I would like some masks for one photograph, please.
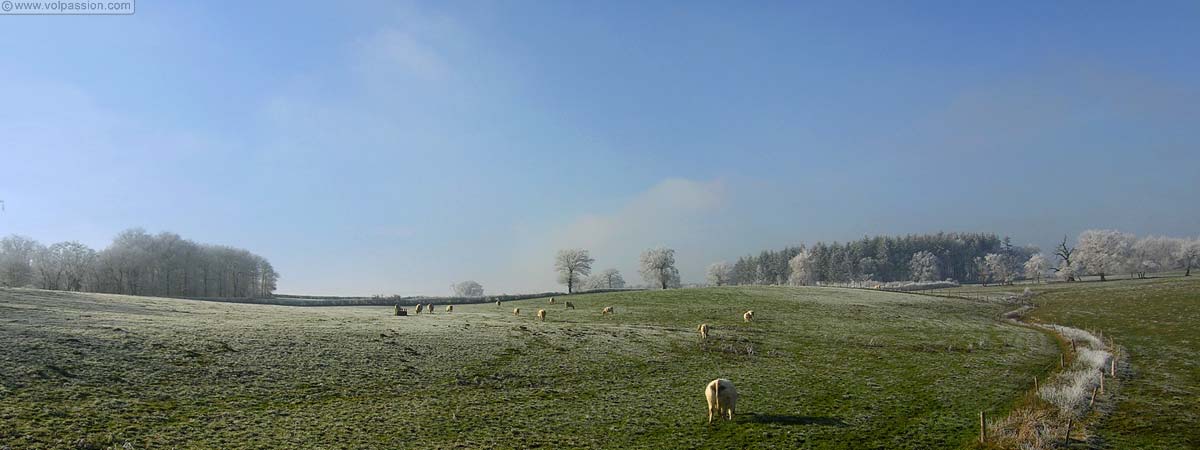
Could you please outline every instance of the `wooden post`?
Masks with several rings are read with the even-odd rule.
[[[1067,424],[1067,426],[1064,438],[1066,443],[1069,445],[1070,441],[1070,436],[1071,430],[1073,423],[1073,418],[1069,418]]]
[[[1110,362],[1110,375],[1114,377],[1115,377],[1115,373],[1116,355],[1114,354],[1111,359]]]
[[[1077,352],[1076,343],[1073,339],[1071,342],[1072,352]]]
[[[1033,376],[1033,380],[1035,388],[1035,392],[1039,391],[1039,385],[1037,376]]]
[[[1065,354],[1061,353],[1060,354],[1060,369],[1064,369],[1065,367]]]
[[[1093,407],[1096,397],[1098,388],[1094,387],[1092,392],[1090,401],[1089,402],[1089,407]]]
[[[985,444],[987,439],[986,434],[986,419],[985,412],[981,411],[979,415],[980,419],[980,435],[979,439],[981,444]]]

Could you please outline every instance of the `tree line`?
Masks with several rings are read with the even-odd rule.
[[[767,285],[833,283],[870,280],[882,282],[910,280],[927,281],[951,279],[967,282],[982,281],[978,263],[989,254],[1002,254],[1022,262],[1038,250],[1033,247],[1020,247],[1012,245],[1010,239],[987,233],[938,233],[900,236],[876,236],[843,243],[818,242],[807,247],[803,245],[786,247],[780,250],[765,250],[756,255],[742,256],[733,264],[717,263],[709,268],[709,283],[721,285]],[[801,273],[794,277],[795,269]]]
[[[1063,281],[1074,281],[1081,275],[1097,275],[1103,280],[1115,273],[1127,273],[1132,277],[1144,277],[1149,273],[1180,269],[1189,277],[1192,268],[1200,266],[1200,239],[1175,238],[1158,236],[1139,237],[1113,230],[1086,230],[1079,235],[1073,248],[1064,237],[1050,260],[1035,246],[1014,246],[1010,239],[987,233],[945,233],[899,236],[876,236],[839,244],[818,242],[809,247],[802,245],[741,257],[735,263],[717,262],[708,268],[708,282],[712,285],[795,285],[906,281],[923,282],[950,280],[967,283],[1011,283],[1021,279],[1042,280],[1044,276],[1055,275]]]
[[[227,298],[264,298],[272,296],[279,276],[267,259],[246,250],[226,246],[197,243],[170,232],[162,232],[152,236],[140,227],[120,232],[106,249],[98,251],[76,241],[60,242],[46,246],[28,237],[13,235],[0,239],[0,285],[11,287],[35,287],[45,289],[155,296]]]

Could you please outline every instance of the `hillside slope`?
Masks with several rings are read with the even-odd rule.
[[[1052,340],[1037,332],[996,322],[1001,306],[912,295],[826,288],[727,287],[574,296],[575,311],[542,299],[456,307],[454,312],[396,318],[387,307],[302,308],[11,289],[0,292],[0,442],[18,448],[46,448],[77,444],[136,446],[387,448],[402,447],[682,447],[921,448],[962,446],[975,434],[979,410],[1001,411],[1057,359]],[[706,426],[703,387],[717,376],[732,379],[741,394],[736,422]],[[713,337],[701,343],[694,328],[703,321],[713,326]],[[550,312],[544,324],[531,317],[541,307]],[[756,322],[742,323],[744,309],[755,309]],[[615,306],[615,315],[600,315],[603,306]]]

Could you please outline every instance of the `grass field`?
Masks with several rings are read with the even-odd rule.
[[[23,448],[132,446],[136,448],[312,447],[317,448],[639,447],[656,448],[949,448],[970,446],[981,409],[1001,415],[1029,385],[1032,374],[1042,374],[1058,360],[1053,340],[1038,332],[995,321],[1005,306],[904,294],[828,288],[734,287],[572,296],[576,311],[540,299],[456,307],[455,312],[395,318],[388,307],[301,308],[27,290],[0,290],[0,447]],[[705,424],[704,384],[718,376],[732,379],[741,394],[735,423]],[[703,321],[713,326],[713,337],[701,343],[694,328]],[[757,321],[749,324],[740,321],[743,309],[755,309]],[[538,307],[550,310],[544,324],[531,318]],[[602,306],[615,306],[616,315],[600,316]]]
[[[1189,449],[1200,448],[1200,276],[1136,280],[1122,279],[1104,282],[1060,283],[1028,287],[1040,293],[1034,300],[1037,306],[1029,316],[1033,320],[1101,331],[1128,351],[1133,371],[1131,378],[1125,381],[1116,409],[1099,428],[1098,434],[1107,447],[1117,449],[1148,448],[1168,448]],[[985,288],[963,287],[947,291],[968,294],[994,293],[1014,289],[999,286]]]

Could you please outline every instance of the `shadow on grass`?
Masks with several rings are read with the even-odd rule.
[[[771,423],[785,425],[816,425],[842,427],[849,426],[842,419],[834,417],[817,417],[794,415],[766,414],[749,413],[742,416],[745,421],[753,423]]]

